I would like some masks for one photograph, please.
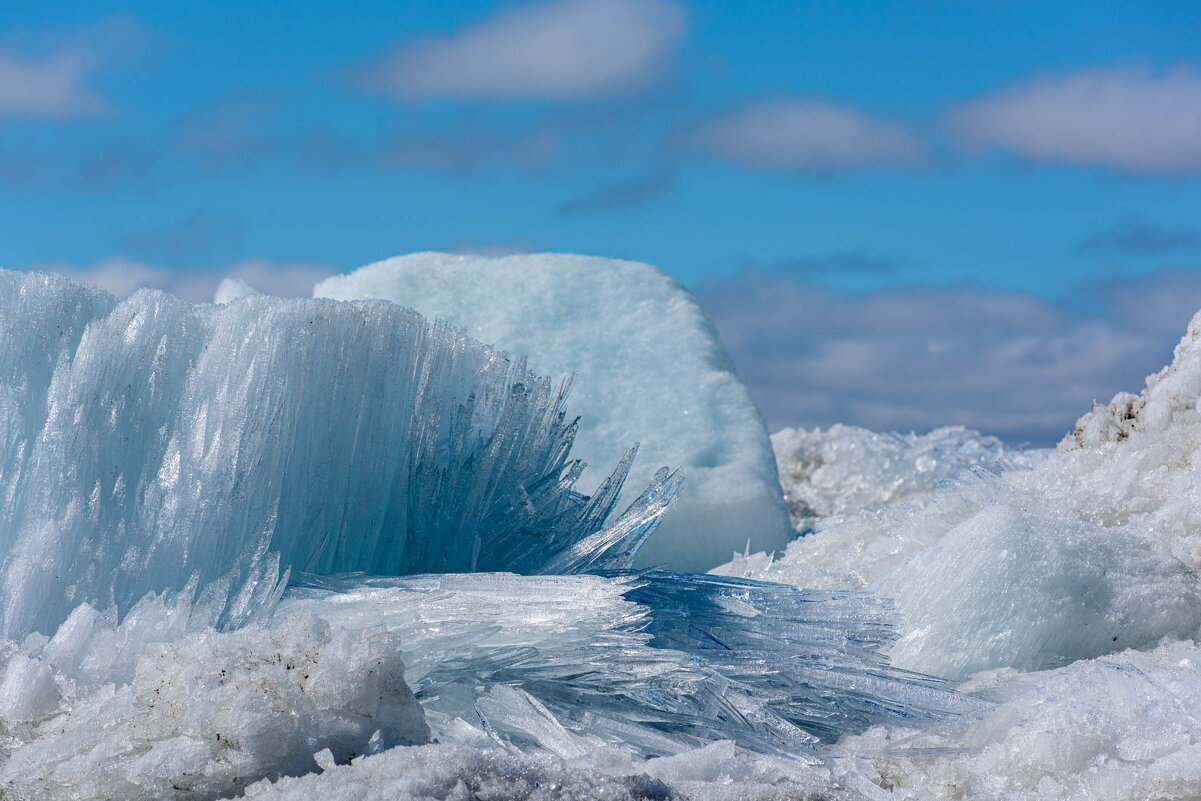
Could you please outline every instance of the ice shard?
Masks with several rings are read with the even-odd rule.
[[[624,744],[647,756],[678,753],[714,740],[729,740],[756,752],[786,755],[811,752],[815,745],[886,720],[904,719],[913,724],[985,708],[980,702],[953,692],[937,680],[891,668],[882,652],[894,638],[888,604],[866,593],[813,592],[777,584],[656,570],[600,575],[524,577],[501,573],[393,578],[302,576],[281,602],[281,611],[319,613],[336,626],[383,625],[404,644],[406,672],[437,740],[463,739],[462,726],[472,726],[515,751],[546,750],[567,758],[604,744]]]

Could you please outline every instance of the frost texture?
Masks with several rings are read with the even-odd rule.
[[[600,553],[577,546],[604,528],[633,457],[631,451],[590,499],[571,490],[582,468],[568,458],[576,423],[565,414],[566,384],[558,387],[448,326],[428,324],[418,313],[389,304],[247,298],[224,306],[196,306],[147,290],[123,302],[54,278],[3,271],[0,275],[0,313],[6,341],[0,384],[5,452],[0,547],[7,555],[0,583],[4,630],[9,637],[54,630],[80,602],[125,613],[147,592],[182,591],[195,575],[200,599],[220,627],[241,625],[269,608],[278,594],[281,569],[384,574],[501,569],[537,573],[553,561],[613,568],[626,565],[652,531],[679,481],[662,472],[638,506],[592,541]]]
[[[404,643],[408,677],[439,741],[462,740],[465,725],[517,751],[542,750],[571,758],[603,745],[626,744],[644,756],[679,753],[713,740],[729,740],[760,753],[797,754],[816,743],[896,716],[917,722],[981,709],[975,702],[947,690],[936,681],[892,669],[880,653],[893,638],[887,607],[866,594],[807,592],[779,585],[655,571],[611,576],[559,576],[533,579],[498,573],[392,579],[305,577],[311,588],[290,590],[280,610],[319,613],[337,627],[368,620],[385,626]]]
[[[708,314],[693,294],[665,273],[648,264],[563,254],[516,255],[504,259],[421,252],[381,262],[318,283],[314,295],[341,299],[384,298],[416,309],[431,319],[448,320],[479,340],[529,360],[532,369],[544,375],[576,374],[573,398],[584,412],[573,453],[589,464],[613,464],[630,442],[642,442],[641,462],[629,478],[636,487],[647,484],[658,465],[671,464],[688,476],[678,500],[640,557],[640,566],[666,565],[677,570],[706,571],[745,549],[776,551],[792,537],[764,420],[733,368]]]

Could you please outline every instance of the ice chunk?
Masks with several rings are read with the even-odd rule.
[[[0,550],[7,553],[0,583],[4,631],[11,637],[54,630],[80,602],[124,614],[148,592],[181,591],[190,584],[219,627],[239,626],[272,606],[284,568],[318,572],[361,571],[386,575],[431,571],[496,570],[538,572],[562,554],[563,566],[626,567],[655,526],[678,486],[678,477],[664,472],[624,518],[612,514],[634,453],[630,452],[590,499],[572,491],[581,467],[568,459],[576,426],[565,410],[567,384],[556,385],[459,332],[393,304],[247,298],[219,306],[194,305],[148,290],[119,303],[62,281],[0,271],[0,320],[16,319],[12,371],[0,375],[7,440]],[[614,517],[614,528],[578,548]]]
[[[791,534],[763,419],[736,375],[704,308],[684,287],[651,265],[570,255],[512,256],[498,259],[427,253],[394,258],[321,282],[314,291],[317,296],[345,299],[385,298],[463,327],[468,334],[514,354],[529,357],[531,369],[545,375],[576,373],[573,396],[584,412],[573,453],[589,463],[613,464],[630,442],[641,441],[640,461],[629,477],[634,486],[644,486],[660,464],[680,467],[687,480],[678,501],[643,552],[640,564],[664,563],[677,569],[707,570],[749,545],[754,550],[774,551],[783,547]]]

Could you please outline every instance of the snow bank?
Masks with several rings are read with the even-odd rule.
[[[782,548],[791,536],[763,418],[737,377],[706,312],[686,288],[651,265],[570,255],[512,256],[498,259],[425,253],[396,258],[325,280],[315,288],[315,296],[343,299],[385,298],[462,327],[471,336],[528,359],[532,370],[544,375],[576,374],[572,402],[582,415],[574,453],[592,464],[612,464],[632,441],[641,441],[640,457],[629,477],[634,486],[643,486],[660,464],[681,468],[686,480],[680,497],[643,553],[640,564],[664,563],[676,569],[705,570],[724,561],[749,543],[752,550],[773,551]]]

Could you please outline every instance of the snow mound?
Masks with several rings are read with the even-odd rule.
[[[629,476],[635,487],[647,484],[658,465],[679,466],[686,479],[679,499],[641,555],[639,565],[665,564],[681,570],[706,570],[749,545],[753,550],[776,551],[788,542],[790,531],[764,420],[738,378],[706,312],[689,290],[648,264],[569,255],[538,255],[495,258],[424,253],[389,259],[319,283],[314,296],[342,299],[383,298],[457,325],[473,337],[529,360],[531,369],[546,376],[574,372],[573,398],[584,411],[573,452],[589,463],[612,464],[632,441],[641,442],[640,460]]]
[[[1001,504],[982,509],[873,585],[874,591],[895,599],[905,621],[904,634],[892,651],[893,663],[956,680],[1000,664],[1022,670],[1043,670],[1128,647],[1149,647],[1167,634],[1195,632],[1201,625],[1201,588],[1198,578],[1160,544],[1124,530],[1103,528],[1068,515],[1040,515]]]
[[[428,742],[429,734],[421,709],[406,684],[397,642],[382,630],[335,630],[314,615],[292,615],[271,629],[248,628],[229,633],[190,628],[189,608],[149,597],[119,625],[86,605],[78,607],[52,639],[32,637],[18,651],[11,642],[0,688],[0,724],[12,735],[1,750],[6,758],[0,770],[0,787],[13,797],[27,799],[106,799],[217,798],[236,793],[260,778],[305,774],[317,768],[312,755],[327,748],[331,759],[341,762],[395,745]]]
[[[867,755],[893,799],[971,799],[997,801],[1025,798],[1053,801],[1085,798],[1103,801],[1126,801],[1133,798],[1195,799],[1201,789],[1201,741],[1197,723],[1201,718],[1201,650],[1192,640],[1165,644],[1149,652],[1130,651],[1081,662],[1056,670],[1024,675],[1006,671],[980,674],[964,688],[996,697],[999,705],[980,719],[959,719],[936,731],[919,732],[901,727],[879,727],[840,743],[849,752]]]

